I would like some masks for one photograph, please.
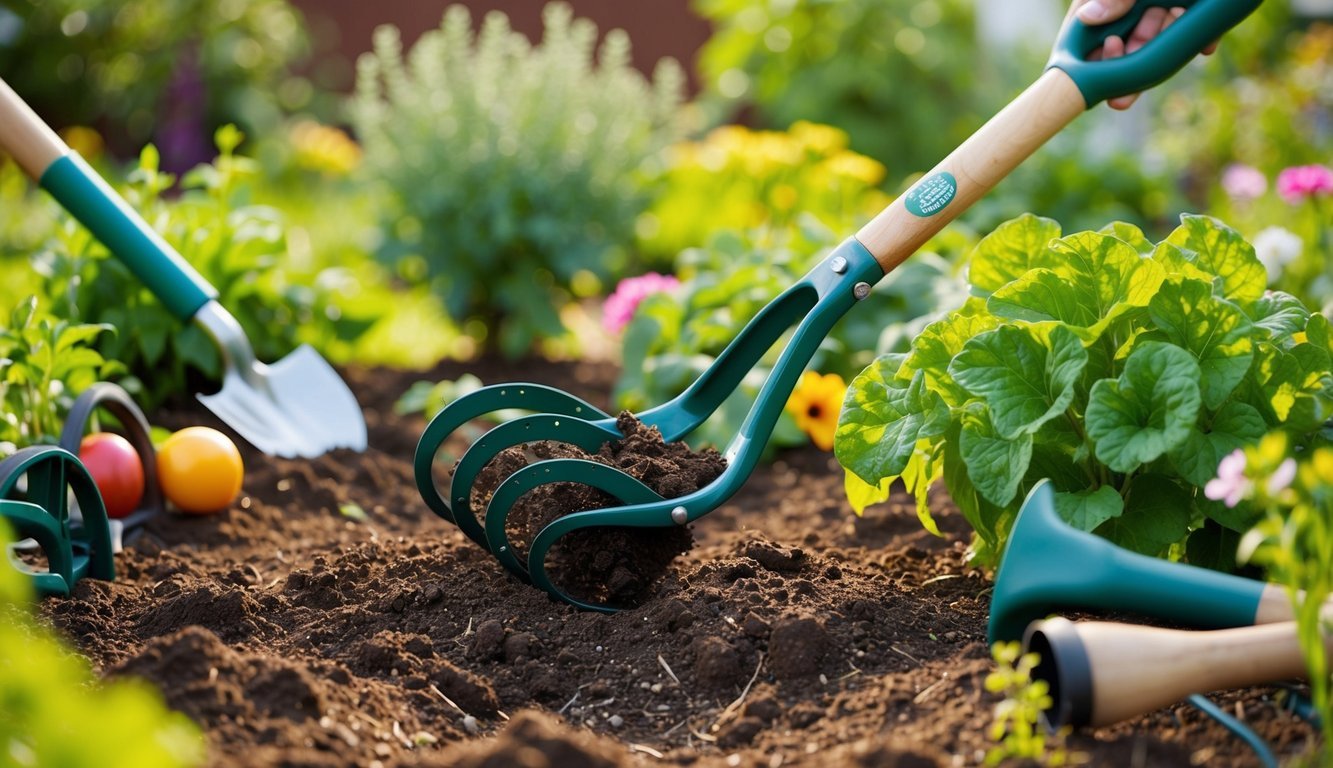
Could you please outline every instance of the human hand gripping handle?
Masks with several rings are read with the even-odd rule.
[[[1089,26],[1071,16],[1062,29],[1044,75],[857,233],[856,237],[886,271],[892,270],[1009,174],[1030,155],[1084,111],[1105,100],[1139,92],[1167,79],[1256,9],[1264,0],[1138,0],[1129,14],[1110,24]],[[1186,7],[1186,13],[1137,51],[1116,59],[1092,61],[1087,58],[1111,37],[1129,34],[1148,10],[1152,8]]]

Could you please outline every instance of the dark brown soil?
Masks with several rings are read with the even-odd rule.
[[[965,561],[966,525],[943,494],[932,505],[946,537],[937,539],[919,528],[910,499],[898,496],[856,518],[843,500],[841,472],[828,454],[807,448],[760,468],[732,501],[692,526],[696,544],[651,585],[640,607],[610,615],[577,611],[518,581],[450,524],[433,516],[414,488],[410,458],[426,421],[394,414],[391,404],[420,374],[352,370],[347,375],[367,411],[371,447],[363,454],[338,452],[313,461],[273,460],[248,451],[244,495],[225,513],[206,518],[164,517],[118,558],[116,582],[82,581],[71,598],[47,600],[43,612],[104,674],[145,676],[208,732],[212,765],[223,766],[737,766],[956,766],[981,764],[995,698],[982,685],[991,665],[984,639],[990,581]],[[1257,766],[1251,753],[1215,723],[1182,704],[1118,727],[1073,736],[1069,746],[1105,766]],[[453,378],[469,370],[488,382],[527,377],[603,403],[614,373],[608,366],[536,363],[511,370],[497,364],[444,367],[425,378]],[[1311,731],[1276,705],[1271,688],[1218,697],[1286,757],[1303,751]],[[158,414],[164,426],[217,422],[197,411]],[[349,503],[364,509],[365,519],[339,513]]]

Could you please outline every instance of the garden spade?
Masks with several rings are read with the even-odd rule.
[[[163,239],[78,155],[74,152],[0,78],[0,148],[12,155],[21,167],[119,258],[180,321],[196,323],[218,346],[224,365],[222,388],[215,394],[199,396],[200,401],[244,438],[265,453],[286,457],[313,457],[341,447],[364,451],[367,441],[365,421],[355,397],[336,371],[313,349],[304,345],[271,366],[256,360],[250,342],[236,319],[219,304],[217,291]]]
[[[604,442],[622,439],[616,419],[575,396],[530,382],[486,386],[454,401],[431,420],[418,445],[414,466],[417,485],[430,508],[491,552],[510,571],[563,600],[584,608],[607,611],[620,607],[581,600],[555,585],[545,559],[560,538],[593,528],[638,528],[683,526],[720,506],[742,485],[755,465],[800,375],[834,323],[871,292],[872,286],[986,193],[1077,116],[1104,100],[1141,91],[1164,81],[1257,8],[1263,0],[1139,0],[1127,16],[1111,24],[1091,28],[1071,17],[1063,28],[1046,71],[1032,85],[886,209],[830,253],[812,271],[762,309],[697,380],[677,398],[637,415],[644,424],[658,429],[666,442],[680,440],[718,409],[758,361],[783,339],[786,343],[738,433],[724,449],[727,469],[710,484],[680,498],[663,498],[634,477],[604,464],[572,458],[554,458],[527,463],[502,480],[489,496],[475,490],[486,466],[505,450],[540,441],[555,441],[595,453]],[[534,488],[552,483],[581,483],[617,498],[619,505],[567,514],[546,524],[519,553],[510,539],[506,519],[520,497]],[[437,452],[455,430],[472,420],[512,408],[532,413],[496,426],[473,443],[461,457],[443,494],[432,473]],[[1094,60],[1090,57],[1113,35],[1125,38],[1151,8],[1186,7],[1185,13],[1144,47],[1119,59]],[[473,509],[476,499],[486,499],[483,509]]]

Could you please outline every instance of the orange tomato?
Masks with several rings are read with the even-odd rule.
[[[123,518],[136,510],[142,500],[145,487],[144,470],[138,454],[131,443],[122,436],[112,433],[94,433],[83,437],[79,449],[79,457],[97,486],[109,518]]]
[[[157,463],[160,485],[167,499],[182,511],[191,514],[208,514],[220,511],[228,507],[241,489],[244,471],[241,455],[234,443],[223,433],[208,427],[188,427],[173,434],[160,445],[157,452]]]

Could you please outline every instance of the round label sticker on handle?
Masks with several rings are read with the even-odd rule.
[[[905,208],[914,215],[923,218],[931,216],[946,208],[957,194],[957,182],[955,177],[947,172],[941,172],[921,180],[908,194],[904,201]]]

